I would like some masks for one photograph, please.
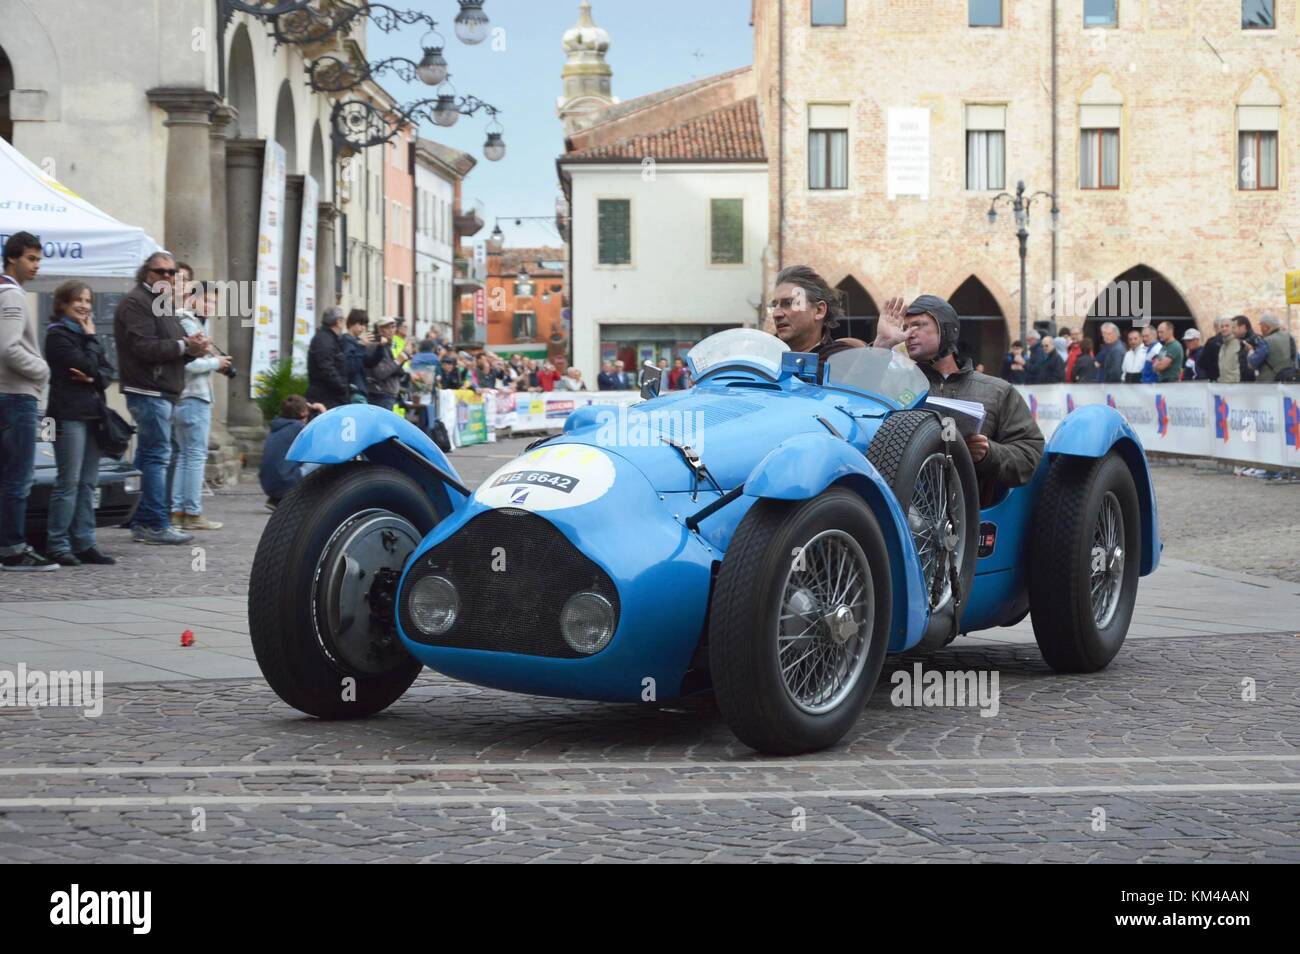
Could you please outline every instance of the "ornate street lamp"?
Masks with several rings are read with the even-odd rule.
[[[443,43],[441,35],[434,31],[430,31],[438,36],[438,44],[431,46],[423,46],[423,56],[416,68],[416,72],[420,80],[427,85],[436,87],[444,81],[448,74],[448,65],[443,53]]]
[[[336,101],[331,114],[331,133],[336,152],[343,149],[354,151],[364,149],[390,141],[401,127],[425,119],[446,127],[453,124],[460,115],[472,115],[480,110],[486,111],[498,125],[499,109],[472,96],[456,97],[452,94],[441,94],[437,97],[424,99],[389,110],[382,109],[365,99],[352,98]],[[504,141],[501,142],[501,155],[504,155]]]
[[[456,34],[461,41],[470,45],[475,45],[482,42],[487,38],[490,24],[489,18],[483,11],[484,0],[459,0],[461,9],[454,22]]]
[[[360,99],[336,100],[330,117],[334,144],[357,150],[389,141],[402,125],[421,118],[447,128],[455,124],[459,117],[483,110],[492,116],[483,150],[488,161],[499,161],[507,153],[498,109],[472,96],[457,96],[453,87],[444,91],[450,76],[443,51],[445,43],[432,16],[419,11],[403,10],[372,0],[216,0],[222,50],[225,30],[236,13],[245,13],[266,23],[277,44],[305,46],[317,44],[350,31],[363,18],[385,33],[421,23],[428,28],[420,43],[424,54],[418,62],[401,55],[370,63],[329,54],[313,60],[307,67],[309,89],[338,96],[388,71],[408,82],[418,81],[440,89],[436,99],[423,99],[387,113]],[[459,0],[461,9],[456,19],[456,33],[465,43],[475,44],[486,38],[489,21],[482,9],[484,0]],[[223,97],[226,91],[225,58],[219,57],[219,88]]]
[[[424,61],[417,63],[405,57],[397,56],[371,63],[352,61],[330,54],[311,61],[306,68],[309,88],[313,91],[334,94],[343,93],[385,73],[393,73],[406,82],[420,81],[435,86],[442,82],[429,83],[425,75],[436,75],[433,71],[424,69]]]
[[[401,27],[423,23],[436,33],[436,23],[429,14],[413,10],[401,10],[375,0],[217,0],[220,26],[224,29],[237,13],[244,13],[267,22],[278,44],[311,45],[349,31],[359,18],[365,18],[384,32],[393,32]],[[461,10],[456,19],[456,34],[467,44],[478,44],[487,36],[489,21],[482,9],[483,0],[460,0]]]
[[[1033,203],[1040,198],[1051,199],[1052,228],[1058,227],[1060,211],[1054,195],[1041,190],[1025,198],[1025,185],[1022,179],[1017,184],[1015,196],[1003,192],[994,197],[987,213],[989,226],[995,225],[997,218],[997,207],[999,202],[1010,203],[1013,211],[1019,245],[1020,271],[1020,340],[1023,344],[1028,338],[1028,318],[1026,264],[1029,214]]]
[[[503,139],[503,129],[498,121],[494,117],[487,130],[487,137],[483,147],[484,156],[490,161],[498,161],[506,155],[506,145]]]

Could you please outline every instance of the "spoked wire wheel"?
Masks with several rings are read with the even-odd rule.
[[[841,530],[830,530],[820,533],[801,548],[800,558],[793,561],[784,583],[777,649],[783,684],[792,702],[802,711],[816,715],[836,708],[852,690],[862,671],[874,608],[875,594],[868,562],[858,542]]]
[[[942,606],[952,597],[952,566],[961,566],[965,553],[965,535],[958,532],[958,528],[966,525],[965,501],[957,485],[958,477],[952,459],[943,453],[933,453],[923,461],[918,471],[908,509],[908,520],[921,565],[927,595],[932,609]]]
[[[834,486],[806,501],[759,500],[742,519],[718,572],[710,608],[708,640],[710,674],[720,712],[742,742],[767,754],[790,755],[832,746],[852,728],[876,685],[892,630],[892,580],[885,537],[870,506],[856,491]]]
[[[960,613],[971,596],[977,555],[977,534],[980,516],[976,472],[964,440],[944,440],[944,426],[936,415],[928,411],[908,410],[891,413],[877,431],[868,449],[868,458],[893,491],[902,509],[916,553],[931,617],[917,649],[942,647],[960,631]]]
[[[1098,629],[1104,629],[1109,625],[1119,605],[1124,578],[1125,553],[1124,546],[1124,517],[1118,500],[1113,492],[1107,491],[1102,499],[1093,533],[1090,585],[1090,596],[1093,618]]]

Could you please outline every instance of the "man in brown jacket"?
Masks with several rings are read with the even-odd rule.
[[[980,402],[986,410],[980,433],[965,438],[982,485],[991,480],[1009,487],[1027,484],[1043,455],[1045,441],[1024,400],[1009,382],[973,370],[969,358],[958,365],[955,352],[960,328],[957,313],[947,301],[934,295],[921,295],[903,310],[900,302],[888,304],[879,318],[875,347],[889,348],[906,341],[907,352],[929,379],[932,395]]]
[[[172,528],[167,490],[167,473],[171,455],[172,415],[184,385],[184,364],[205,353],[209,341],[202,333],[187,336],[174,309],[176,262],[168,252],[154,252],[139,269],[136,286],[120,300],[113,321],[119,364],[120,386],[137,429],[135,465],[142,473],[140,499],[132,524],[134,542],[177,545],[190,542],[194,536]]]

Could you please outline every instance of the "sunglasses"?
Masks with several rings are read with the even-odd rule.
[[[178,270],[174,268],[170,269],[160,269],[152,268],[148,271],[153,274],[157,274],[167,276],[174,276],[178,274]]]

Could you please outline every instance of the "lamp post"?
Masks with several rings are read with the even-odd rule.
[[[1056,228],[1059,222],[1059,211],[1054,194],[1040,190],[1025,198],[1025,183],[1021,179],[1017,184],[1015,197],[1004,191],[993,198],[987,214],[989,225],[995,225],[997,218],[997,207],[1000,202],[1010,203],[1012,209],[1019,246],[1020,272],[1020,340],[1023,344],[1028,337],[1027,279],[1026,266],[1029,215],[1033,203],[1040,198],[1051,199],[1052,228]]]

